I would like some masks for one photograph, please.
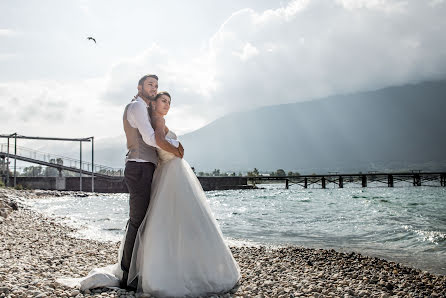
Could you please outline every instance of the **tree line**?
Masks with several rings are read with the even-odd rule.
[[[246,175],[250,177],[261,176],[278,176],[282,177],[287,176],[300,176],[300,173],[296,171],[296,172],[291,171],[285,172],[285,170],[283,169],[277,169],[276,171],[268,172],[270,173],[265,172],[261,172],[256,168],[255,167],[252,171],[248,171]],[[207,172],[201,171],[197,173],[197,176],[245,176],[239,171],[237,175],[236,172],[221,172],[220,169],[215,169],[211,172]]]

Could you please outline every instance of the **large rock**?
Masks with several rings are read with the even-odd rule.
[[[6,202],[2,200],[0,200],[0,216],[4,218],[8,218],[7,217],[13,210],[13,208]]]

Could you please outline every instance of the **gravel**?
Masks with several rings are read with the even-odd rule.
[[[217,297],[446,297],[446,276],[431,273],[374,257],[369,257],[353,252],[340,252],[332,250],[305,248],[297,246],[276,247],[260,246],[242,246],[230,248],[241,269],[242,277],[238,285],[228,293],[210,296]],[[104,242],[74,238],[72,228],[63,225],[52,218],[46,217],[20,204],[21,200],[28,198],[68,195],[84,196],[84,193],[48,191],[20,191],[0,187],[0,297],[150,297],[150,295],[141,295],[121,289],[109,289],[105,288],[93,289],[82,292],[77,289],[67,288],[55,282],[57,277],[85,277],[91,269],[116,263],[119,242]]]

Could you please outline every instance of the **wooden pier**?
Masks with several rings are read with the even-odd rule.
[[[288,189],[290,185],[295,184],[307,188],[312,185],[319,185],[323,189],[327,189],[327,184],[331,183],[335,185],[339,188],[344,188],[345,183],[350,183],[359,184],[363,187],[368,187],[368,184],[372,182],[376,182],[389,187],[394,187],[396,182],[407,182],[414,186],[419,186],[426,185],[433,186],[427,182],[440,182],[437,186],[446,187],[446,172],[429,172],[413,171],[411,172],[378,173],[376,172],[364,174],[363,173],[351,174],[336,174],[314,175],[286,176],[248,176],[247,180],[253,184],[264,181],[283,181],[285,184],[285,188]]]

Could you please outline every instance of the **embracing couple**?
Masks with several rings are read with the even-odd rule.
[[[168,92],[157,93],[159,78],[155,75],[145,75],[138,82],[138,94],[125,108],[123,120],[128,150],[126,158],[125,179],[129,192],[130,218],[118,254],[118,263],[106,267],[93,269],[87,277],[78,279],[58,279],[62,284],[79,287],[83,290],[97,287],[118,286],[161,297],[170,297],[199,296],[228,291],[234,287],[240,278],[240,270],[223,238],[221,231],[213,215],[201,186],[189,164],[183,159],[184,149],[174,133],[167,128],[164,117],[170,109],[171,97]]]

